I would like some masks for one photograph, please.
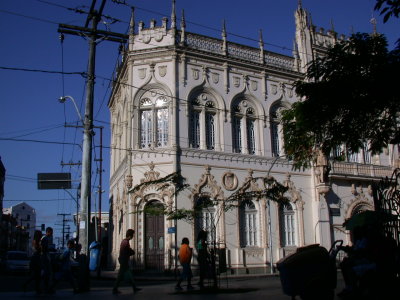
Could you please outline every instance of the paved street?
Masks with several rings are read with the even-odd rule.
[[[216,299],[227,299],[231,300],[247,298],[254,300],[262,299],[285,300],[289,300],[292,298],[283,294],[279,277],[277,276],[270,276],[239,278],[225,278],[221,277],[221,291],[217,293],[197,290],[177,292],[174,290],[175,282],[172,278],[149,278],[137,277],[138,284],[143,290],[133,295],[131,288],[125,285],[120,288],[122,293],[119,295],[112,295],[113,274],[104,274],[109,278],[95,279],[91,280],[92,289],[87,293],[74,295],[71,288],[66,284],[61,284],[54,295],[48,295],[36,296],[32,289],[25,293],[21,292],[21,286],[25,277],[19,276],[8,276],[2,275],[0,278],[1,282],[0,289],[0,299],[4,300],[13,299],[72,299],[76,300],[83,299],[94,299],[98,300],[105,299],[132,299],[133,296],[137,300],[180,299],[203,299],[207,296],[207,300]],[[338,287],[336,292],[341,290],[344,285],[338,272]]]

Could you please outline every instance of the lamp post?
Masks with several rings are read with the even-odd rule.
[[[79,110],[73,97],[68,95],[66,96],[62,96],[58,99],[60,103],[65,103],[66,100],[69,99],[73,102],[75,108],[81,122],[83,126],[84,124],[84,122]]]
[[[81,189],[80,205],[79,232],[76,234],[80,236],[82,247],[82,252],[88,255],[89,239],[90,210],[91,192],[90,188],[91,186],[91,171],[92,149],[93,124],[92,115],[92,102],[86,105],[85,119],[83,119],[73,97],[69,96],[63,96],[59,98],[60,103],[64,103],[68,98],[72,101],[84,129],[83,145],[82,164]],[[94,88],[91,85],[88,90],[92,93]],[[92,99],[92,94],[88,98]]]

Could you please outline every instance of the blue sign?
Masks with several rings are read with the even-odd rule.
[[[176,233],[176,227],[168,227],[168,233],[171,234]]]

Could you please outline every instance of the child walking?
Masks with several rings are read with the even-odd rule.
[[[178,281],[175,288],[177,290],[182,290],[181,284],[183,280],[187,279],[187,289],[190,290],[195,288],[191,285],[192,273],[191,269],[192,249],[189,245],[189,239],[185,237],[182,240],[181,246],[179,250],[179,260],[182,266],[182,272]]]

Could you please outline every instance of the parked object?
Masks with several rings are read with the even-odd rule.
[[[295,253],[284,258],[277,262],[277,267],[280,273],[280,278],[284,294],[291,296],[293,300],[298,295],[303,299],[323,299],[328,300],[334,298],[334,291],[336,287],[337,281],[336,256],[339,251],[337,245],[343,243],[343,241],[336,241],[332,246],[329,252],[323,247],[317,244],[299,248]]]
[[[3,267],[6,272],[27,272],[29,271],[30,259],[28,256],[27,252],[23,251],[8,251],[5,256],[3,263]]]
[[[89,270],[91,271],[95,271],[99,268],[100,260],[101,244],[98,242],[95,241],[91,243],[89,247],[90,254],[89,259]]]

